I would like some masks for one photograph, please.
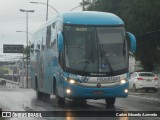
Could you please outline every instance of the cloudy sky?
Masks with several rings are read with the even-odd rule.
[[[25,31],[26,29],[26,15],[24,12],[20,12],[20,9],[31,10],[35,10],[35,12],[33,13],[29,13],[29,33],[34,33],[38,28],[40,26],[46,21],[46,5],[42,4],[32,4],[29,2],[40,2],[45,3],[48,1],[46,0],[0,0],[0,61],[3,60],[7,60],[16,56],[18,55],[16,54],[3,54],[3,44],[21,44],[26,45],[26,37],[25,32],[15,32],[18,31]],[[75,7],[80,5],[80,2],[83,0],[49,0],[49,5],[50,5],[55,8],[58,12],[68,11]],[[49,7],[49,19],[55,17],[57,14],[53,9]],[[82,9],[83,8],[78,8],[74,10],[77,11],[81,11]],[[31,35],[28,35],[29,39],[31,39]]]

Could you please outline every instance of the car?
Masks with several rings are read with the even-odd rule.
[[[0,80],[0,85],[6,85],[6,81],[4,80]]]
[[[133,72],[130,77],[129,80],[129,87],[131,90],[132,88],[134,92],[137,92],[137,90],[142,89],[143,89],[147,92],[150,90],[155,90],[153,91],[157,92],[159,87],[158,76],[152,72]]]

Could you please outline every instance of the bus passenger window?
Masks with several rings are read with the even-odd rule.
[[[43,39],[43,36],[42,39],[41,50],[43,51],[45,47]]]
[[[31,44],[30,49],[31,53],[34,53],[34,44]]]
[[[55,23],[53,23],[52,26],[53,29],[55,29]]]
[[[37,48],[40,49],[40,44],[37,44]]]
[[[51,35],[50,46],[54,46],[56,42],[56,34],[57,36],[56,29],[56,23],[53,23],[51,29]]]
[[[51,36],[51,26],[48,26],[47,28],[46,41],[46,47],[48,48],[50,46]]]

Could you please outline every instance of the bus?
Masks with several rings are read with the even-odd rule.
[[[124,22],[117,16],[111,13],[91,11],[87,11],[77,12],[70,11],[70,12],[59,13],[56,18],[52,19],[48,21],[37,30],[34,34],[33,40],[31,41],[30,52],[30,66],[32,82],[32,88],[36,90],[37,98],[43,98],[45,99],[50,98],[50,95],[55,95],[55,98],[58,104],[65,104],[66,99],[70,99],[81,103],[85,103],[87,99],[104,99],[107,106],[111,106],[114,105],[117,97],[121,97],[124,98],[128,96],[128,87],[129,85],[127,77],[128,77],[129,61],[129,52],[134,52],[136,49],[136,40],[133,34],[125,31]]]

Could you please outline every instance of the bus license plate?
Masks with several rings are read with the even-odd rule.
[[[94,91],[93,94],[98,95],[104,94],[104,92],[102,91]]]

